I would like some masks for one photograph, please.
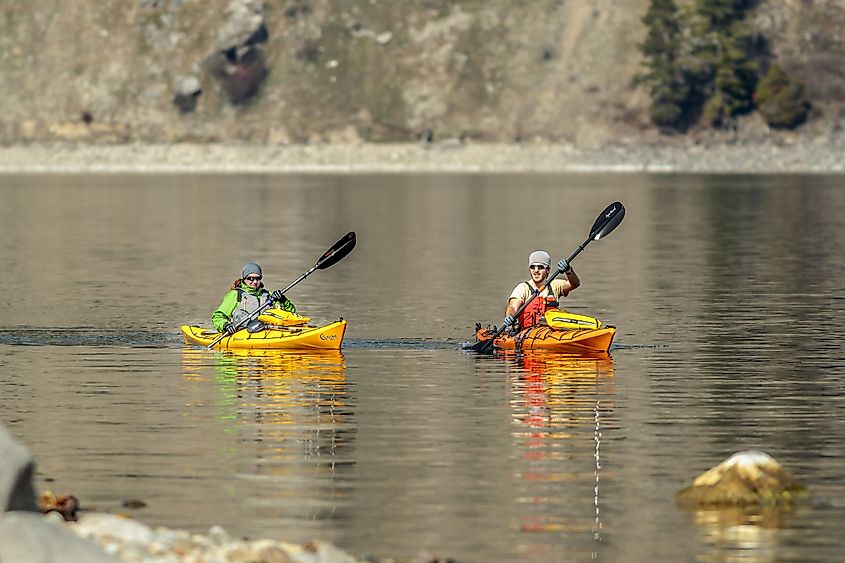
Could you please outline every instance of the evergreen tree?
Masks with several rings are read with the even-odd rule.
[[[743,18],[745,14],[752,4],[752,0],[695,0],[695,11],[706,20],[710,28],[715,30],[722,29],[726,29],[735,22]]]
[[[729,27],[725,33],[716,33],[717,45],[712,75],[711,95],[705,105],[704,116],[711,124],[718,126],[728,125],[735,116],[751,111],[754,106],[754,91],[757,79],[757,69],[753,61],[749,58],[752,36],[744,22],[738,21]]]
[[[651,0],[649,9],[643,20],[648,30],[645,40],[639,47],[644,56],[645,71],[637,76],[636,82],[644,86],[651,97],[650,117],[655,124],[664,129],[683,129],[688,104],[690,91],[681,60],[682,38],[682,30],[677,6],[673,0]]]
[[[781,68],[775,65],[770,68],[765,81],[759,81],[759,67],[767,64],[768,52],[764,39],[753,32],[745,20],[746,14],[758,0],[691,0],[680,10],[675,0],[651,0],[647,14],[642,18],[648,30],[645,40],[639,47],[643,55],[644,70],[635,80],[647,90],[651,98],[650,118],[661,129],[683,130],[701,115],[707,124],[719,127],[730,127],[737,116],[752,111],[758,107],[766,120],[772,127],[793,127],[805,120],[809,109],[802,86],[789,80]]]
[[[796,127],[805,121],[810,107],[804,93],[804,86],[791,80],[781,67],[777,64],[772,64],[764,77],[760,80],[755,93],[755,97],[759,111],[770,126],[776,128],[792,128]]]

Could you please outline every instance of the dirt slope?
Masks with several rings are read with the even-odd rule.
[[[637,44],[645,33],[641,21],[649,0],[462,0],[295,0],[291,1],[227,0],[5,0],[0,7],[0,143],[59,140],[90,142],[301,142],[412,141],[429,132],[434,141],[457,137],[504,142],[539,139],[593,145],[618,139],[655,138],[645,119],[646,96],[630,84],[639,64]],[[845,9],[842,2],[818,0],[770,0],[759,5],[753,21],[766,33],[786,68],[807,82],[817,108],[815,132],[824,132],[838,126],[845,84]],[[232,45],[233,29],[243,31],[255,14],[266,30],[266,40],[253,47],[267,69],[255,95],[244,103],[232,104],[220,80],[212,76],[210,62],[217,60],[223,71],[248,75],[255,67],[236,66],[220,54]],[[191,79],[202,87],[192,111],[182,112],[174,103],[174,94]]]

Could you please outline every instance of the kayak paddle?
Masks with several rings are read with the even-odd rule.
[[[592,240],[599,240],[614,230],[622,220],[625,214],[625,207],[619,202],[613,202],[598,217],[591,228],[587,238],[568,259],[569,264]],[[505,331],[506,327],[502,326],[491,338],[480,341],[469,347],[471,351],[486,353],[492,350],[494,340]],[[519,309],[514,315],[516,319],[540,292],[533,292],[531,296]],[[545,281],[546,287],[563,271],[559,269]]]
[[[339,240],[318,259],[314,266],[282,290],[283,295],[284,294],[316,270],[321,270],[326,269],[338,262],[350,253],[356,245],[356,235],[353,230]],[[242,319],[235,326],[236,330],[258,316],[273,303],[269,299],[266,303],[254,311],[248,316]],[[222,334],[207,346],[209,350],[227,335]]]

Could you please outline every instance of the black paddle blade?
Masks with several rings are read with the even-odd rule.
[[[590,231],[589,240],[598,240],[613,231],[621,222],[625,214],[625,207],[619,202],[614,202],[607,207],[597,218]]]
[[[494,349],[494,340],[501,335],[504,329],[499,329],[494,332],[489,329],[485,333],[491,337],[483,340],[479,340],[472,345],[464,344],[464,349],[480,353],[491,353]],[[476,339],[481,331],[479,323],[476,326]],[[490,332],[493,332],[492,336]]]
[[[354,231],[350,231],[321,256],[318,260],[315,266],[318,269],[325,269],[335,264],[351,252],[356,244],[356,235]]]
[[[481,353],[491,353],[493,350],[493,344],[494,338],[489,338],[491,339],[476,342],[476,343],[468,348],[474,352]]]

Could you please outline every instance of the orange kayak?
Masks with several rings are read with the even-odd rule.
[[[558,329],[543,325],[538,325],[518,332],[514,334],[503,334],[494,340],[493,344],[495,349],[516,351],[543,350],[553,352],[584,353],[608,353],[616,332],[616,328],[608,325],[597,328]],[[478,327],[476,334],[476,341],[488,340],[495,334],[493,330]]]

